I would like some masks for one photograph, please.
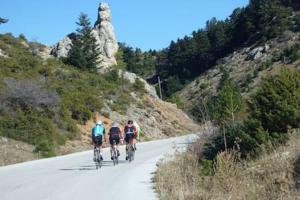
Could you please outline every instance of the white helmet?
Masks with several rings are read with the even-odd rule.
[[[118,127],[118,123],[117,122],[113,122],[112,125],[112,127]]]
[[[102,125],[103,124],[102,121],[100,121],[100,120],[96,122],[96,125]]]

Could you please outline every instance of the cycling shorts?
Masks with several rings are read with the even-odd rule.
[[[102,144],[102,136],[95,136],[97,137],[93,137],[93,143],[97,146],[101,146]]]
[[[131,139],[135,138],[135,136],[132,132],[132,134],[126,134],[125,136],[125,140],[128,144],[129,143]]]
[[[120,137],[116,137],[112,138],[110,136],[109,140],[111,145],[113,145],[113,141],[115,141],[117,145],[120,143]]]

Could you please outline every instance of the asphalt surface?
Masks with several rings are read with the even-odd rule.
[[[121,154],[119,164],[114,167],[110,157],[109,148],[103,149],[103,158],[104,156],[103,166],[97,170],[92,160],[93,152],[91,151],[82,152],[58,157],[33,161],[2,167],[0,167],[0,200],[15,200],[19,199],[26,200],[83,200],[87,199],[114,200],[152,200],[159,199],[153,188],[152,179],[157,166],[156,165],[160,159],[173,153],[175,149],[184,149],[188,143],[196,137],[194,135],[180,137],[141,143],[137,143],[137,150],[135,156],[135,160],[130,163],[125,160],[125,147],[121,145],[120,150]]]

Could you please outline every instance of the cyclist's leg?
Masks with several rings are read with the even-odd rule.
[[[130,137],[127,135],[125,137],[126,146],[125,144],[126,152],[126,160],[128,160],[128,149],[130,141]]]
[[[94,163],[96,160],[96,144],[94,142],[94,145],[93,158]]]
[[[113,160],[113,142],[112,138],[109,138],[109,141],[111,146],[110,150],[111,156],[111,160]]]
[[[120,138],[116,138],[116,144],[117,156],[120,156],[119,147],[120,142]]]
[[[133,139],[133,146],[136,151],[136,136],[134,136]]]
[[[101,135],[99,147],[100,151],[100,159],[103,160],[102,151],[102,149],[103,139]]]

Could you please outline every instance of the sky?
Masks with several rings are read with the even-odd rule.
[[[29,41],[37,41],[47,45],[53,45],[68,34],[75,31],[77,27],[76,22],[81,13],[87,13],[93,25],[97,18],[99,1],[109,3],[112,15],[112,22],[114,27],[117,40],[135,48],[139,48],[145,51],[151,49],[157,50],[168,47],[171,41],[189,35],[195,30],[205,27],[205,22],[215,16],[218,19],[224,19],[228,17],[236,7],[245,7],[250,0],[188,0],[184,1],[174,0],[1,0],[0,7],[0,17],[9,19],[8,23],[0,25],[0,33],[12,32],[16,37],[23,33]]]

